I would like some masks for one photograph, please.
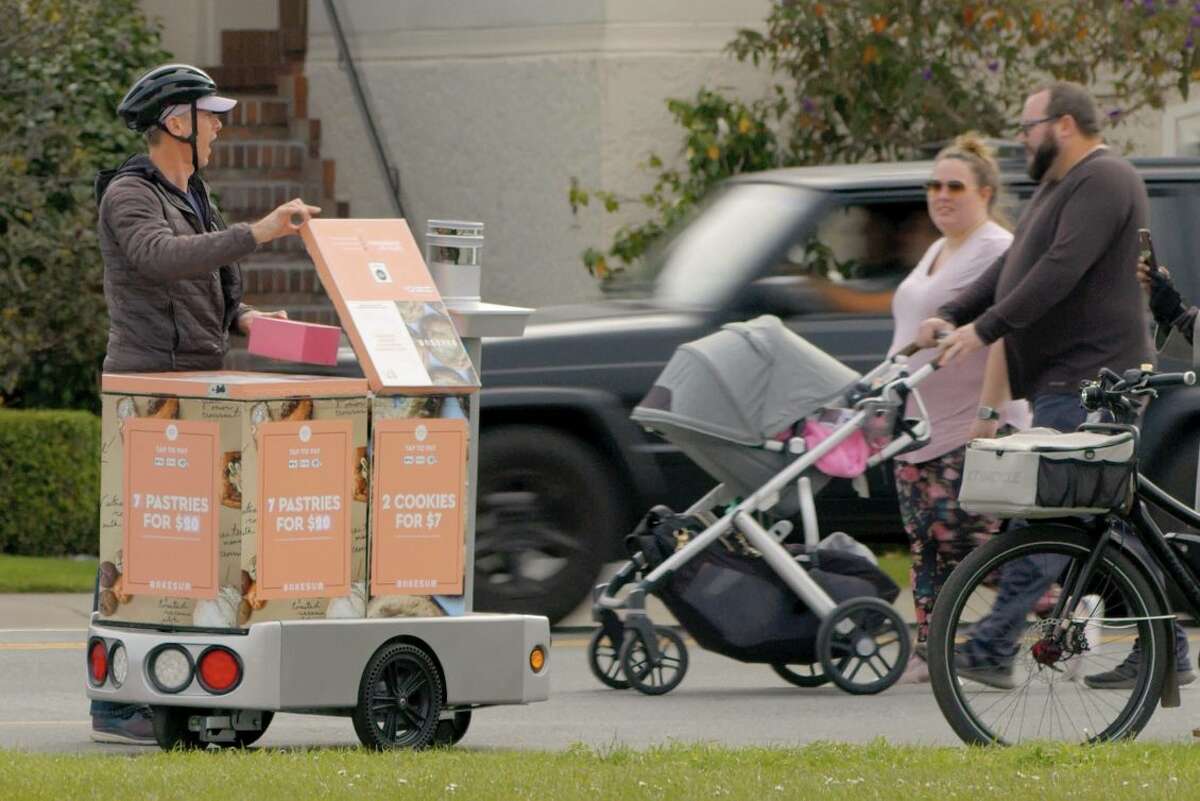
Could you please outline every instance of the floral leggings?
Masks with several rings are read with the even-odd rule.
[[[972,514],[960,508],[957,498],[961,484],[965,447],[921,463],[895,462],[895,472],[902,521],[909,540],[912,559],[911,577],[918,630],[917,642],[922,643],[928,639],[929,618],[940,590],[946,579],[963,558],[1001,528],[1001,520]]]

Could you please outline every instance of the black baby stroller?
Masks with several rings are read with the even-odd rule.
[[[687,670],[687,649],[673,629],[653,626],[644,607],[647,592],[659,598],[700,646],[747,663],[769,663],[781,677],[799,686],[817,686],[830,681],[851,694],[879,693],[901,676],[912,649],[907,624],[891,606],[900,589],[875,566],[867,550],[842,533],[820,542],[813,498],[829,477],[817,467],[847,469],[845,454],[859,453],[858,472],[928,441],[928,420],[903,418],[903,410],[916,385],[935,370],[931,364],[909,373],[906,359],[917,349],[911,346],[862,377],[783,326],[777,318],[768,316],[737,324],[679,348],[631,418],[674,444],[721,483],[682,514],[660,506],[650,511],[627,540],[632,558],[611,580],[594,591],[593,617],[601,624],[589,644],[589,663],[598,680],[613,688],[633,687],[646,694],[664,694],[679,684]],[[783,545],[794,516],[800,518],[805,544]]]

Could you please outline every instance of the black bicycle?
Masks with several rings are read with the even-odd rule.
[[[1001,464],[999,439],[994,461],[976,461],[973,476],[970,453],[964,480],[1008,482],[1015,493],[1026,477],[1036,477],[1038,502],[1048,507],[1102,506],[1098,514],[1029,520],[1027,527],[1014,526],[973,551],[948,577],[933,611],[928,646],[930,675],[937,702],[950,725],[966,743],[1009,744],[1036,738],[1092,742],[1135,737],[1148,722],[1157,704],[1178,706],[1173,621],[1165,583],[1173,584],[1195,615],[1200,616],[1200,579],[1185,560],[1189,543],[1195,549],[1200,538],[1163,532],[1150,509],[1200,530],[1200,515],[1136,471],[1137,410],[1163,387],[1195,384],[1195,373],[1158,374],[1135,369],[1120,375],[1107,370],[1082,388],[1081,401],[1091,420],[1107,412],[1114,423],[1085,423],[1078,434],[1061,435],[1065,447],[1082,447],[1078,459],[1059,458],[1049,434],[1044,463],[1022,478],[1020,472],[978,470],[979,465]],[[1096,471],[1098,449],[1125,444],[1129,461]]]

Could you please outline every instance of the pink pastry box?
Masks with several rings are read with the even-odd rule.
[[[248,347],[251,353],[275,359],[332,366],[337,364],[337,354],[342,330],[338,327],[267,317],[258,317],[252,324]]]

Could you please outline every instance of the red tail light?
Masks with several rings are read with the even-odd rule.
[[[88,653],[88,662],[89,678],[94,685],[98,686],[104,683],[108,674],[108,652],[105,643],[99,639],[95,639],[90,642]]]
[[[223,694],[231,691],[240,683],[242,676],[242,666],[239,658],[231,651],[223,647],[215,646],[206,650],[200,657],[197,664],[197,670],[201,686],[210,693]]]

